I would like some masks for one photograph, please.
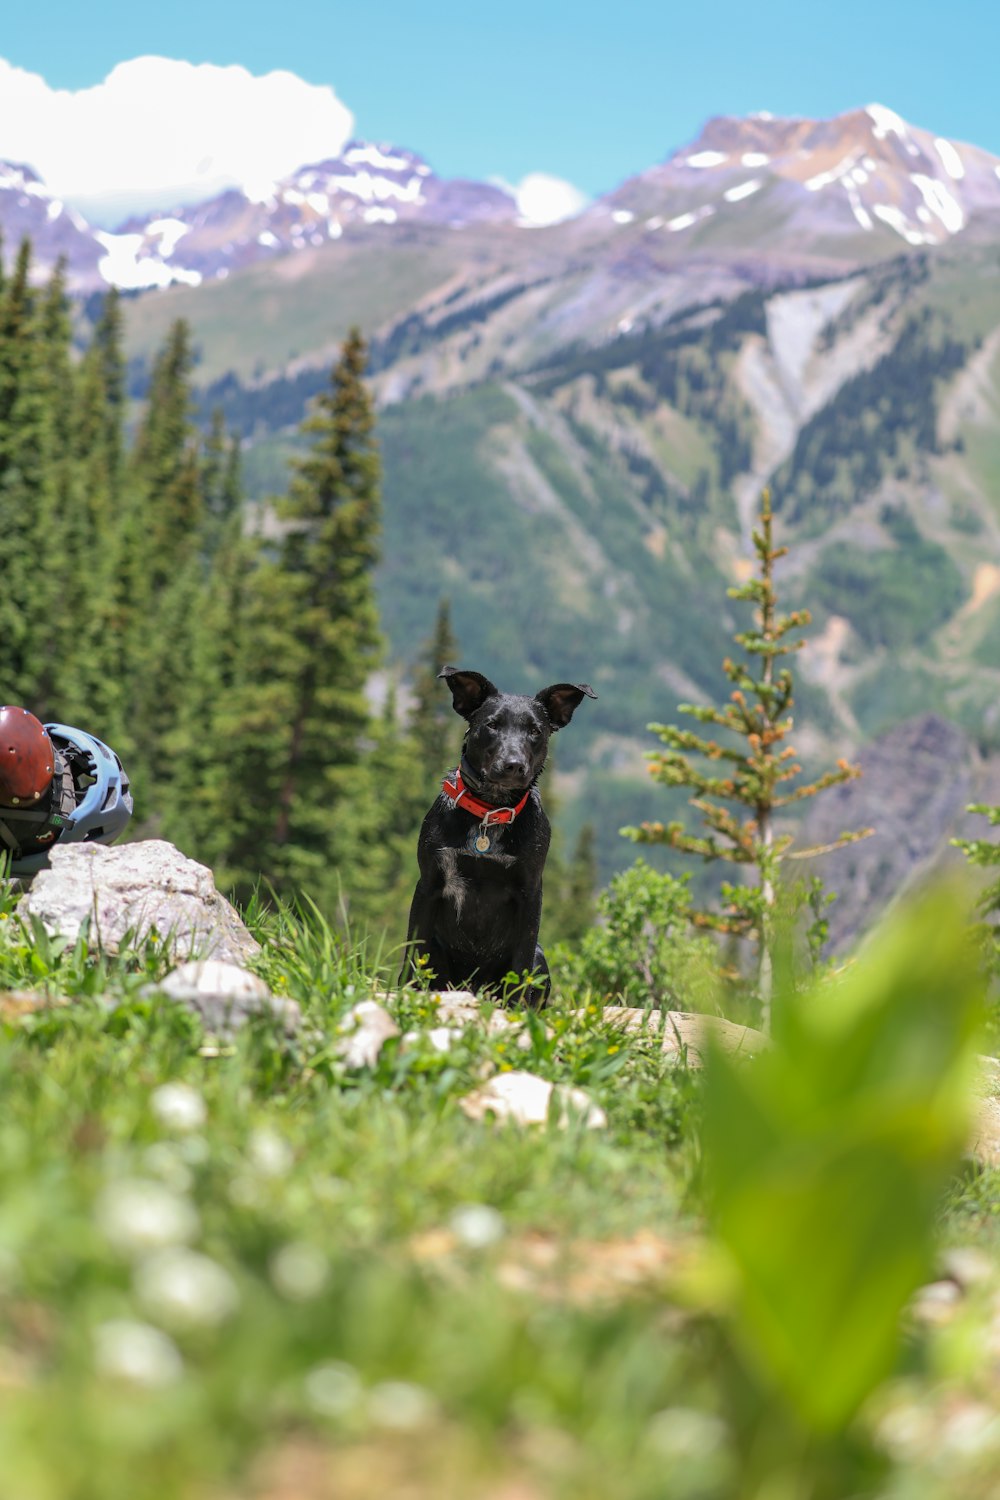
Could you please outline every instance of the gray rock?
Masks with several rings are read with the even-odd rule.
[[[832,844],[841,833],[871,826],[876,831],[868,838],[786,870],[804,876],[817,873],[838,897],[828,911],[830,952],[841,953],[913,882],[942,866],[964,866],[963,856],[949,845],[950,837],[966,833],[971,825],[963,810],[980,792],[981,777],[974,748],[959,728],[932,713],[897,726],[860,750],[861,778],[826,791],[813,802],[795,844],[800,848]]]
[[[185,1005],[199,1015],[208,1030],[220,1036],[229,1036],[253,1016],[268,1015],[278,1021],[285,1033],[291,1035],[297,1030],[301,1017],[298,1005],[293,1000],[274,997],[265,982],[257,976],[233,964],[216,959],[186,962],[167,975],[163,981],[144,987],[143,995],[158,995]]]
[[[559,1128],[567,1128],[571,1121],[580,1121],[587,1129],[604,1128],[608,1123],[604,1112],[583,1090],[565,1085],[555,1085],[550,1081],[525,1071],[514,1071],[495,1075],[481,1088],[459,1100],[459,1106],[469,1119],[481,1121],[491,1117],[500,1122],[508,1121],[520,1125],[545,1124],[553,1112]]]
[[[643,1034],[662,1039],[661,1048],[663,1053],[678,1060],[684,1059],[691,1068],[701,1067],[709,1047],[713,1044],[728,1055],[750,1058],[771,1047],[768,1037],[758,1030],[731,1022],[723,1018],[704,1014],[675,1011],[651,1011],[625,1006],[606,1006],[603,1010],[604,1021],[626,1034]],[[578,1011],[572,1014],[582,1016],[585,1012]]]
[[[229,902],[216,890],[212,871],[188,858],[165,840],[149,840],[113,847],[93,843],[56,846],[50,854],[50,868],[38,872],[18,910],[23,916],[37,916],[49,932],[74,942],[89,919],[89,942],[112,955],[129,941],[140,940],[154,933],[165,942],[173,959],[213,958],[241,964],[261,950]]]

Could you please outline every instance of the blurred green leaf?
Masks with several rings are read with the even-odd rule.
[[[930,1269],[936,1205],[968,1137],[983,998],[961,895],[940,887],[890,924],[846,976],[806,993],[785,992],[775,1004],[776,1046],[748,1067],[716,1051],[709,1060],[705,1106],[705,1148],[715,1225],[740,1274],[735,1314],[737,1338],[752,1367],[787,1401],[808,1429],[821,1433],[840,1429],[894,1361],[901,1308]]]

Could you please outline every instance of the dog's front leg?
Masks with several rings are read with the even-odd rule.
[[[517,936],[513,946],[511,968],[520,978],[531,975],[535,981],[512,995],[530,1008],[542,1008],[547,1002],[550,992],[550,977],[547,963],[538,942],[541,915],[542,897],[541,884],[524,890],[516,927]]]
[[[447,955],[434,936],[437,918],[442,898],[440,885],[427,886],[422,879],[417,884],[411,904],[406,943],[406,951],[399,979],[400,986],[415,977],[432,976],[440,986],[447,987],[449,980]]]

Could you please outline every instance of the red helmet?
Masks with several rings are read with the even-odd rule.
[[[0,807],[14,807],[31,806],[39,801],[51,784],[54,772],[54,754],[52,742],[41,722],[25,708],[2,705],[0,709]]]

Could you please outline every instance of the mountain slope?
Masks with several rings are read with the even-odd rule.
[[[90,227],[82,217],[49,191],[35,172],[28,166],[0,160],[0,229],[8,254],[25,238],[31,239],[35,264],[48,272],[62,256],[66,260],[70,286],[87,287],[99,283],[98,264],[102,249]]]
[[[201,287],[179,288],[129,303],[129,351],[141,363],[180,314],[194,324],[205,413],[217,403],[247,438],[246,475],[259,498],[281,485],[296,426],[351,321],[369,335],[386,477],[381,606],[396,661],[411,661],[443,593],[451,599],[464,662],[526,689],[563,672],[592,682],[600,696],[585,726],[560,748],[558,784],[570,829],[587,818],[599,827],[604,871],[631,856],[615,835],[620,824],[669,813],[666,794],[651,791],[642,765],[649,721],[675,717],[675,704],[716,698],[727,689],[718,665],[743,617],[725,590],[747,576],[749,531],[761,485],[771,484],[782,537],[792,547],[778,578],[788,604],[809,602],[816,618],[800,660],[797,745],[816,769],[904,719],[931,709],[957,723],[982,754],[1000,752],[1000,234],[993,211],[1000,184],[993,157],[896,128],[869,110],[833,122],[713,121],[695,145],[569,223],[529,232],[509,221],[453,229],[427,222],[357,225],[335,243],[297,251]],[[916,176],[949,188],[964,218],[952,231],[932,210]],[[686,192],[717,209],[682,231],[666,227]],[[725,198],[736,175],[769,171],[769,188]],[[935,243],[915,245],[877,206],[893,207]],[[774,215],[767,193],[783,195],[787,211]]]

